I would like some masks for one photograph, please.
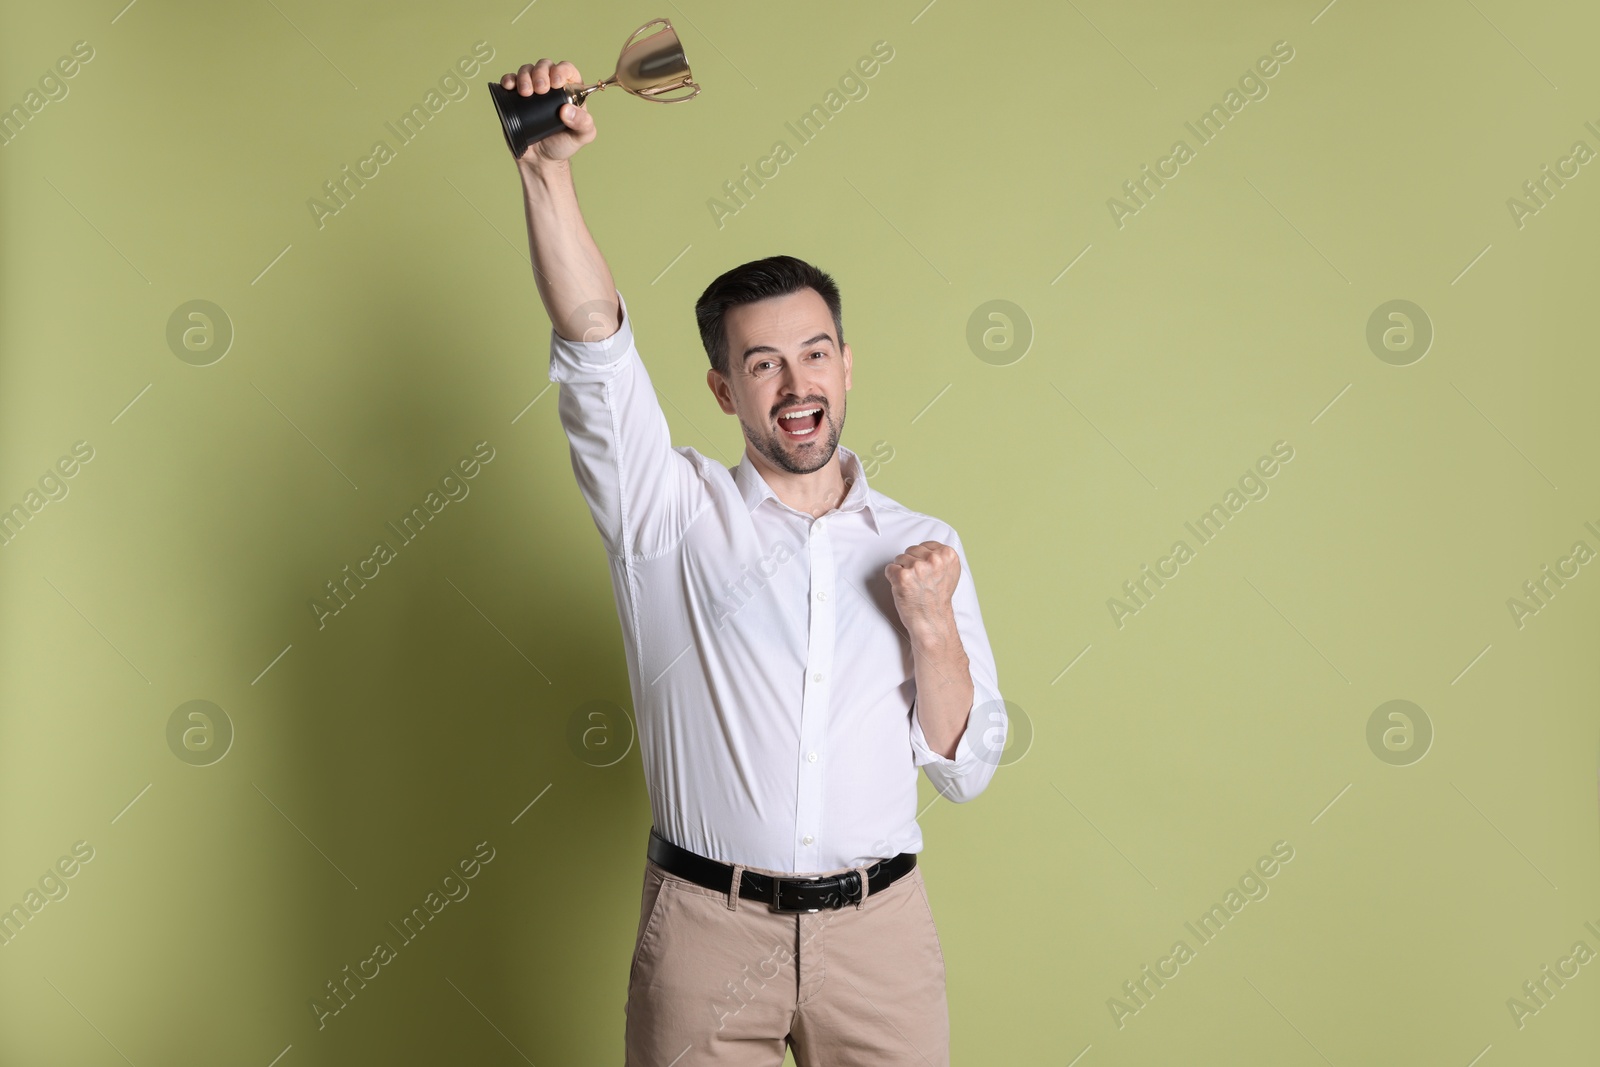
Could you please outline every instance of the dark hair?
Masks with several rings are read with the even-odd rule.
[[[725,314],[730,308],[811,288],[823,298],[833,317],[839,346],[843,345],[841,298],[837,285],[826,272],[802,260],[785,254],[745,263],[722,274],[709,285],[696,303],[695,313],[702,340],[712,367],[726,376],[729,372],[728,342],[724,326]]]

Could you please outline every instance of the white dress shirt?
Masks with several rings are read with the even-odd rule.
[[[573,342],[551,330],[550,380],[559,383],[559,416],[570,443],[573,468],[607,553],[624,642],[642,762],[655,827],[668,841],[715,860],[803,875],[865,864],[923,848],[917,813],[917,767],[950,801],[965,802],[983,792],[998,764],[1007,721],[970,568],[954,528],[869,488],[857,454],[839,445],[843,475],[853,480],[841,506],[817,518],[782,503],[747,457],[731,469],[687,446],[675,448],[619,293],[623,322],[604,340]],[[913,657],[883,570],[899,553],[927,539],[954,546],[962,567],[952,606],[974,686],[973,704],[953,760],[930,750],[914,707]]]

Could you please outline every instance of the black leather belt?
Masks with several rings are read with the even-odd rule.
[[[794,877],[774,877],[746,869],[742,872],[739,897],[764,902],[774,912],[809,913],[856,903],[862,899],[860,872],[850,871],[836,876]],[[733,867],[686,850],[664,839],[652,827],[647,852],[648,858],[668,872],[709,889],[727,893],[732,883]],[[869,896],[882,892],[916,866],[916,853],[901,853],[867,867]]]

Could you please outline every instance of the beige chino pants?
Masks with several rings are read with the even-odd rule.
[[[761,902],[736,897],[740,870],[782,875],[763,868],[737,868],[731,892],[717,892],[673,875],[647,859],[626,1007],[626,1067],[781,1067],[787,1045],[800,1067],[949,1067],[949,1029],[943,956],[919,865],[881,892],[855,905],[809,913],[777,913]]]

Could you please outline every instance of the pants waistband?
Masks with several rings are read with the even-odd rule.
[[[729,895],[729,906],[734,907],[733,885],[736,873],[739,879],[738,898],[762,901],[774,912],[807,913],[827,908],[838,909],[847,904],[860,905],[868,896],[882,892],[916,867],[916,853],[902,853],[869,866],[830,876],[771,876],[737,865],[730,865],[705,857],[667,841],[652,826],[647,852],[648,858],[666,871],[703,887]]]

